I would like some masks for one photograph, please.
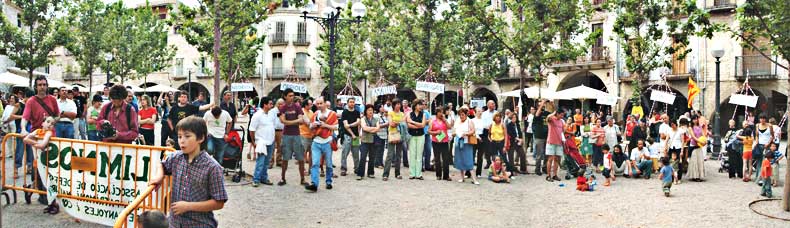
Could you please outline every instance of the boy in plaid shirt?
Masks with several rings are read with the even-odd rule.
[[[224,179],[221,166],[208,154],[203,146],[207,136],[207,125],[203,119],[194,116],[185,118],[178,122],[176,128],[178,132],[179,144],[182,150],[175,153],[162,162],[159,171],[151,179],[149,184],[160,185],[163,179],[163,175],[172,175],[172,184],[171,201],[169,221],[170,227],[217,227],[218,225],[212,211],[222,209],[228,198],[224,186]]]

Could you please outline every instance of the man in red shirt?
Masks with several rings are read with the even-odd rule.
[[[50,116],[56,119],[60,116],[61,113],[58,107],[55,97],[47,95],[48,83],[45,76],[38,76],[35,80],[35,87],[36,95],[28,99],[23,114],[21,124],[22,127],[21,134],[27,136],[28,132],[26,127],[29,122],[31,126],[30,132],[40,129],[46,117]],[[37,188],[39,190],[45,190],[41,180],[35,168],[33,170],[33,178],[36,178]],[[44,205],[48,205],[47,201],[46,194],[39,194],[38,201]]]
[[[111,102],[104,105],[101,109],[97,122],[97,131],[102,132],[102,127],[101,123],[105,120],[109,121],[112,126],[115,127],[116,135],[114,136],[106,136],[101,140],[104,142],[129,143],[133,142],[138,136],[138,114],[134,108],[124,100],[128,94],[128,90],[122,85],[115,85],[110,90],[110,96]]]

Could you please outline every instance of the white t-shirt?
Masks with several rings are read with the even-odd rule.
[[[215,118],[211,112],[206,112],[203,117],[206,122],[208,130],[209,135],[215,138],[223,138],[227,134],[226,129],[227,125],[232,123],[232,119],[228,112],[223,109],[219,118]]]
[[[683,145],[683,135],[686,134],[686,129],[682,128],[679,127],[678,129],[677,127],[677,131],[672,131],[670,128],[670,133],[668,134],[670,145],[670,149],[681,149]]]
[[[472,122],[468,117],[467,120],[462,123],[460,119],[460,118],[455,120],[452,128],[456,136],[461,136],[466,134],[469,133],[469,123]],[[462,137],[466,140],[466,135]]]
[[[534,114],[529,114],[527,117],[527,126],[526,133],[533,133],[532,130],[532,125],[534,117]]]
[[[664,134],[668,136],[666,137],[671,137],[671,128],[669,124],[665,123],[661,123],[659,127],[659,134]],[[666,139],[661,140],[661,143],[665,143],[665,141],[671,140],[668,138]]]
[[[642,160],[641,155],[644,155],[648,157],[652,157],[651,156],[650,152],[647,147],[643,147],[642,150],[639,150],[638,147],[636,147],[632,149],[630,157],[630,160],[634,161],[639,162]]]
[[[603,127],[605,134],[605,140],[608,145],[612,148],[619,143],[617,140],[617,133],[619,132],[619,128],[616,124],[611,126],[607,125]]]
[[[611,170],[611,159],[610,161],[612,154],[611,152],[609,153],[604,154],[604,157],[603,162],[604,168]]]
[[[62,99],[57,99],[58,107],[61,112],[70,112],[77,113],[77,109],[76,105],[73,100],[69,99],[61,100]],[[64,117],[59,119],[59,121],[67,121],[71,123],[72,119]]]
[[[483,131],[485,128],[484,120],[475,118],[472,118],[467,120],[471,120],[474,125],[475,129],[475,136],[476,134],[479,139],[481,134],[482,136]],[[460,122],[460,119],[457,119],[456,122]]]
[[[254,135],[257,146],[255,149],[257,153],[267,153],[266,146],[272,145],[275,139],[275,131],[274,127],[276,116],[273,110],[269,110],[268,114],[262,110],[258,110],[252,117],[250,121],[249,131],[254,131],[255,135]]]
[[[272,112],[275,117],[275,121],[274,128],[277,130],[282,130],[284,129],[284,125],[277,116],[278,116],[279,112],[280,111],[276,108],[273,108],[269,111]]]
[[[482,122],[481,123],[483,128],[488,128],[492,125],[493,121],[493,117],[495,112],[489,111],[483,111],[483,112],[481,115]],[[477,122],[474,123],[477,124]]]
[[[653,144],[649,146],[650,156],[652,158],[658,158],[660,157],[659,153],[660,154],[664,144],[658,143],[653,143]]]

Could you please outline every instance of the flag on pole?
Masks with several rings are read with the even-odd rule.
[[[691,77],[689,77],[688,88],[688,108],[692,108],[694,106],[692,106],[694,98],[698,95],[700,91],[698,86],[697,85]]]

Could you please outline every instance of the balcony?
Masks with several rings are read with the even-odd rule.
[[[707,2],[711,2],[712,1],[712,3],[707,3],[706,6],[706,10],[711,13],[725,13],[734,12],[734,11],[737,6],[735,2],[735,0],[708,0]]]
[[[286,34],[282,33],[273,33],[268,36],[268,44],[271,46],[287,45],[288,44],[288,40]]]
[[[499,83],[514,82],[519,82],[520,78],[524,77],[523,78],[523,81],[526,82],[536,81],[535,77],[527,72],[527,70],[523,70],[517,67],[515,68],[510,68],[507,74],[502,75],[496,78],[495,81]]]
[[[610,59],[607,47],[592,47],[586,55],[580,56],[575,60],[568,61],[564,62],[559,62],[552,65],[552,68],[559,72],[566,71],[583,70],[589,70],[602,69],[610,67],[612,63]]]
[[[304,33],[299,33],[292,36],[294,37],[292,39],[294,47],[295,46],[309,46],[311,42],[311,37],[308,35]]]
[[[290,69],[285,68],[281,67],[275,67],[268,70],[267,75],[270,79],[285,79],[289,77]],[[293,69],[295,70],[295,73],[294,78],[301,79],[310,79],[311,77],[311,69],[307,67],[297,67]]]
[[[736,56],[735,61],[735,78],[742,81],[745,80],[748,75],[749,79],[755,80],[777,79],[777,65],[767,58],[761,55],[753,55],[749,56]],[[773,60],[778,60],[777,56],[772,56]]]
[[[594,9],[599,10],[603,9],[603,6],[605,2],[605,0],[592,0],[592,5]]]
[[[88,78],[78,74],[74,73],[65,73],[63,76],[63,80],[66,81],[74,81],[87,80]]]

